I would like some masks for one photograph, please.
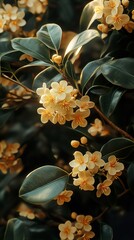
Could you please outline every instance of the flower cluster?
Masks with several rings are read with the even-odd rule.
[[[131,10],[129,10],[129,0],[122,0],[124,1],[118,0],[93,0],[90,4],[91,7],[94,11],[94,20],[97,19],[100,23],[97,27],[103,34],[107,34],[111,29],[114,29],[119,30],[123,28],[127,30],[130,34],[134,29],[134,22],[133,11]]]
[[[2,32],[10,30],[11,32],[15,32],[19,30],[20,30],[20,28],[26,24],[26,21],[24,19],[25,14],[23,10],[18,10],[20,9],[16,6],[13,6],[9,4],[2,4],[2,8],[0,8],[0,33],[2,33]]]
[[[73,214],[71,215],[75,215],[75,221],[73,222],[69,221],[69,220],[64,223],[59,225],[60,235],[60,239],[63,240],[71,240],[75,239],[80,240],[88,240],[92,239],[95,235],[92,229],[91,223],[93,219],[91,215],[78,215],[75,213],[76,214],[71,213]]]
[[[37,12],[37,14],[44,13],[46,10],[47,4],[48,6],[48,1],[46,0],[18,0],[18,3],[19,7],[28,8],[29,12],[34,13],[32,14],[36,14]]]
[[[106,162],[102,159],[102,155],[100,151],[96,151],[92,153],[88,150],[84,155],[79,151],[75,151],[74,154],[74,158],[69,164],[72,168],[73,185],[78,186],[82,190],[88,191],[93,191],[96,186],[97,191],[96,192],[96,196],[99,197],[103,194],[107,196],[111,193],[110,185],[112,185],[113,181],[119,177],[122,173],[124,167],[123,163],[119,162],[115,155],[112,155],[108,157],[108,161]],[[96,184],[95,180],[95,178],[97,182]],[[97,174],[98,178],[96,178]]]
[[[37,89],[37,93],[40,97],[40,103],[44,106],[38,108],[37,111],[41,116],[41,122],[45,124],[49,121],[50,121],[54,124],[58,123],[62,125],[66,123],[66,121],[71,121],[71,125],[73,129],[77,128],[78,126],[83,127],[85,127],[88,123],[86,119],[90,114],[90,108],[94,108],[94,102],[90,101],[90,97],[86,95],[78,99],[77,96],[78,90],[73,88],[70,84],[69,86],[67,82],[68,81],[62,80],[58,83],[59,82],[53,82],[51,85],[51,89],[47,88],[46,84],[44,83],[43,82],[43,87]]]
[[[20,172],[23,168],[23,166],[21,160],[18,156],[18,153],[20,156],[19,147],[20,149],[20,144],[18,143],[9,143],[3,140],[4,141],[0,141],[0,169],[3,174],[6,174],[10,169],[10,173],[14,173]]]

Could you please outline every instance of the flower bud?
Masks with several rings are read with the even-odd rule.
[[[71,146],[75,148],[78,148],[80,144],[80,142],[76,140],[72,140],[71,142]]]
[[[86,137],[84,135],[83,138],[82,136],[80,140],[81,144],[86,144],[88,141]]]
[[[61,64],[62,60],[62,56],[58,55],[59,54],[54,54],[52,57],[52,61],[58,64],[59,66]]]

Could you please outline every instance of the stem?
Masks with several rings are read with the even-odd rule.
[[[101,218],[105,213],[106,212],[108,211],[109,207],[106,207],[100,214],[93,219],[93,221],[95,221]]]
[[[94,108],[99,115],[114,129],[122,135],[127,138],[132,139],[130,140],[134,141],[134,138],[125,131],[120,128],[108,119],[95,105]]]
[[[35,91],[34,91],[29,88],[25,86],[19,82],[16,81],[4,74],[1,75],[10,81],[16,84],[21,86],[22,87],[27,91],[35,94]]]
[[[124,195],[130,191],[130,189],[125,189],[122,193],[118,195],[118,198],[122,197]]]

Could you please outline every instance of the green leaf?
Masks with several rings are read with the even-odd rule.
[[[115,87],[111,88],[108,92],[107,90],[107,93],[102,96],[101,95],[99,100],[101,109],[106,116],[109,117],[110,117],[116,108],[122,96],[125,92],[125,90],[120,88],[116,88]]]
[[[134,162],[132,162],[129,166],[127,170],[127,179],[128,185],[131,191],[134,193]]]
[[[93,61],[88,63],[83,69],[81,73],[80,79],[82,88],[83,93],[87,85],[95,75],[99,69],[100,69],[101,65],[110,60],[110,57],[106,57],[101,59],[95,60]]]
[[[57,70],[52,67],[49,67],[39,73],[34,79],[32,88],[34,89],[32,90],[35,90],[40,87],[42,87],[42,83],[43,85],[44,81],[47,85],[47,87],[51,87],[50,86],[52,82],[60,81],[62,78],[61,74],[58,73]]]
[[[90,28],[91,24],[94,22],[95,18],[94,10],[92,6],[91,8],[91,3],[88,3],[84,8],[81,15],[80,22],[80,30],[82,30],[82,31],[86,29]]]
[[[27,239],[26,234],[26,229],[24,223],[20,220],[16,218],[12,218],[14,219],[10,219],[7,224],[5,233],[4,238],[3,240],[25,240]]]
[[[103,145],[100,151],[101,151],[103,156],[105,156],[105,158],[107,158],[111,155],[114,155],[119,158],[126,158],[133,150],[134,152],[134,142],[126,138],[120,137],[118,138],[116,138],[112,139]]]
[[[98,96],[105,94],[109,91],[110,88],[108,86],[100,85],[94,85],[89,88],[90,93],[92,93],[96,95],[100,95]]]
[[[70,42],[65,52],[65,57],[68,53],[70,55],[72,53],[77,49],[80,47],[81,47],[87,43],[93,40],[94,38],[99,37],[99,32],[97,30],[89,29],[90,30],[86,30],[76,35],[75,36]]]
[[[37,38],[41,41],[49,48],[57,51],[60,47],[62,35],[62,30],[60,26],[56,24],[52,23],[53,24],[47,24],[42,26],[37,33]]]
[[[101,66],[101,71],[105,78],[110,82],[115,85],[128,89],[134,89],[134,71],[133,62],[133,58],[120,58],[122,59],[118,59],[111,61],[110,61],[106,63]]]
[[[43,204],[49,201],[53,200],[54,196],[55,197],[61,192],[65,189],[69,177],[67,172],[63,170],[58,167],[54,166],[47,165],[36,169],[29,174],[28,174],[23,183],[21,187],[19,192],[19,196],[29,203],[38,204]]]
[[[11,40],[12,46],[15,49],[20,51],[33,57],[37,59],[45,62],[50,64],[51,63],[49,57],[49,49],[38,39],[34,37],[29,37],[31,38],[15,38]]]
[[[100,240],[113,240],[113,231],[111,227],[112,226],[110,226],[106,224],[101,224],[100,233]]]

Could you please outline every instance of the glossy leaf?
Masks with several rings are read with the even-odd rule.
[[[110,117],[116,108],[122,96],[125,92],[125,90],[120,88],[113,88],[115,87],[111,88],[108,92],[107,90],[107,93],[101,96],[100,97],[99,101],[100,103],[101,109],[106,116],[109,117]]]
[[[19,196],[29,203],[38,204],[43,204],[51,200],[64,190],[66,185],[68,181],[68,173],[58,167],[49,165],[47,165],[36,169],[29,174],[28,174],[23,183],[21,187],[19,192]]]
[[[91,30],[86,30],[78,34],[72,39],[67,47],[65,53],[65,57],[68,54],[70,54],[80,47],[81,47],[87,43],[93,40],[94,38],[99,37],[99,34],[97,30],[89,29]]]
[[[26,234],[26,228],[23,222],[20,220],[16,218],[12,218],[14,219],[10,219],[7,224],[5,233],[4,238],[3,240],[25,240],[27,239]]]
[[[111,227],[112,226],[110,226],[106,224],[101,224],[100,235],[100,240],[113,240],[113,231]]]
[[[110,88],[108,86],[100,85],[95,85],[91,86],[89,90],[91,94],[92,93],[96,95],[100,95],[98,96],[105,94],[109,91]]]
[[[22,52],[31,56],[36,59],[43,61],[47,63],[50,63],[49,56],[49,51],[47,47],[38,39],[34,37],[29,37],[31,38],[16,38],[12,39],[12,46],[13,48]]]
[[[118,138],[114,138],[109,141],[103,145],[100,151],[101,151],[103,156],[105,156],[105,158],[107,158],[111,155],[114,155],[119,158],[126,158],[133,150],[134,152],[134,142],[126,138],[120,137]]]
[[[61,80],[62,78],[61,74],[59,74],[53,67],[49,67],[39,73],[34,79],[33,84],[33,89],[36,90],[38,88],[43,86],[41,85],[45,82],[49,88],[51,84],[51,83],[55,81],[57,81],[57,82]]]
[[[131,191],[134,193],[134,162],[132,162],[129,166],[127,170],[127,179],[128,185]]]
[[[95,20],[95,16],[93,7],[91,7],[91,3],[88,3],[84,8],[81,15],[80,22],[80,30],[84,30],[89,28],[94,21]]]
[[[111,61],[110,61],[106,63],[101,66],[101,71],[105,78],[110,82],[115,85],[122,87],[126,89],[134,89],[134,71],[133,62],[133,58],[120,58],[122,59],[118,59]]]
[[[82,90],[84,93],[84,91],[86,87],[86,86],[89,82],[99,69],[100,69],[101,65],[110,60],[110,57],[106,57],[101,59],[95,60],[93,61],[88,63],[83,69],[81,73],[80,79],[81,81]]]
[[[43,25],[37,33],[37,38],[45,44],[48,48],[58,51],[58,50],[60,47],[61,40],[62,36],[62,30],[59,25],[52,23],[53,24],[49,24]]]

